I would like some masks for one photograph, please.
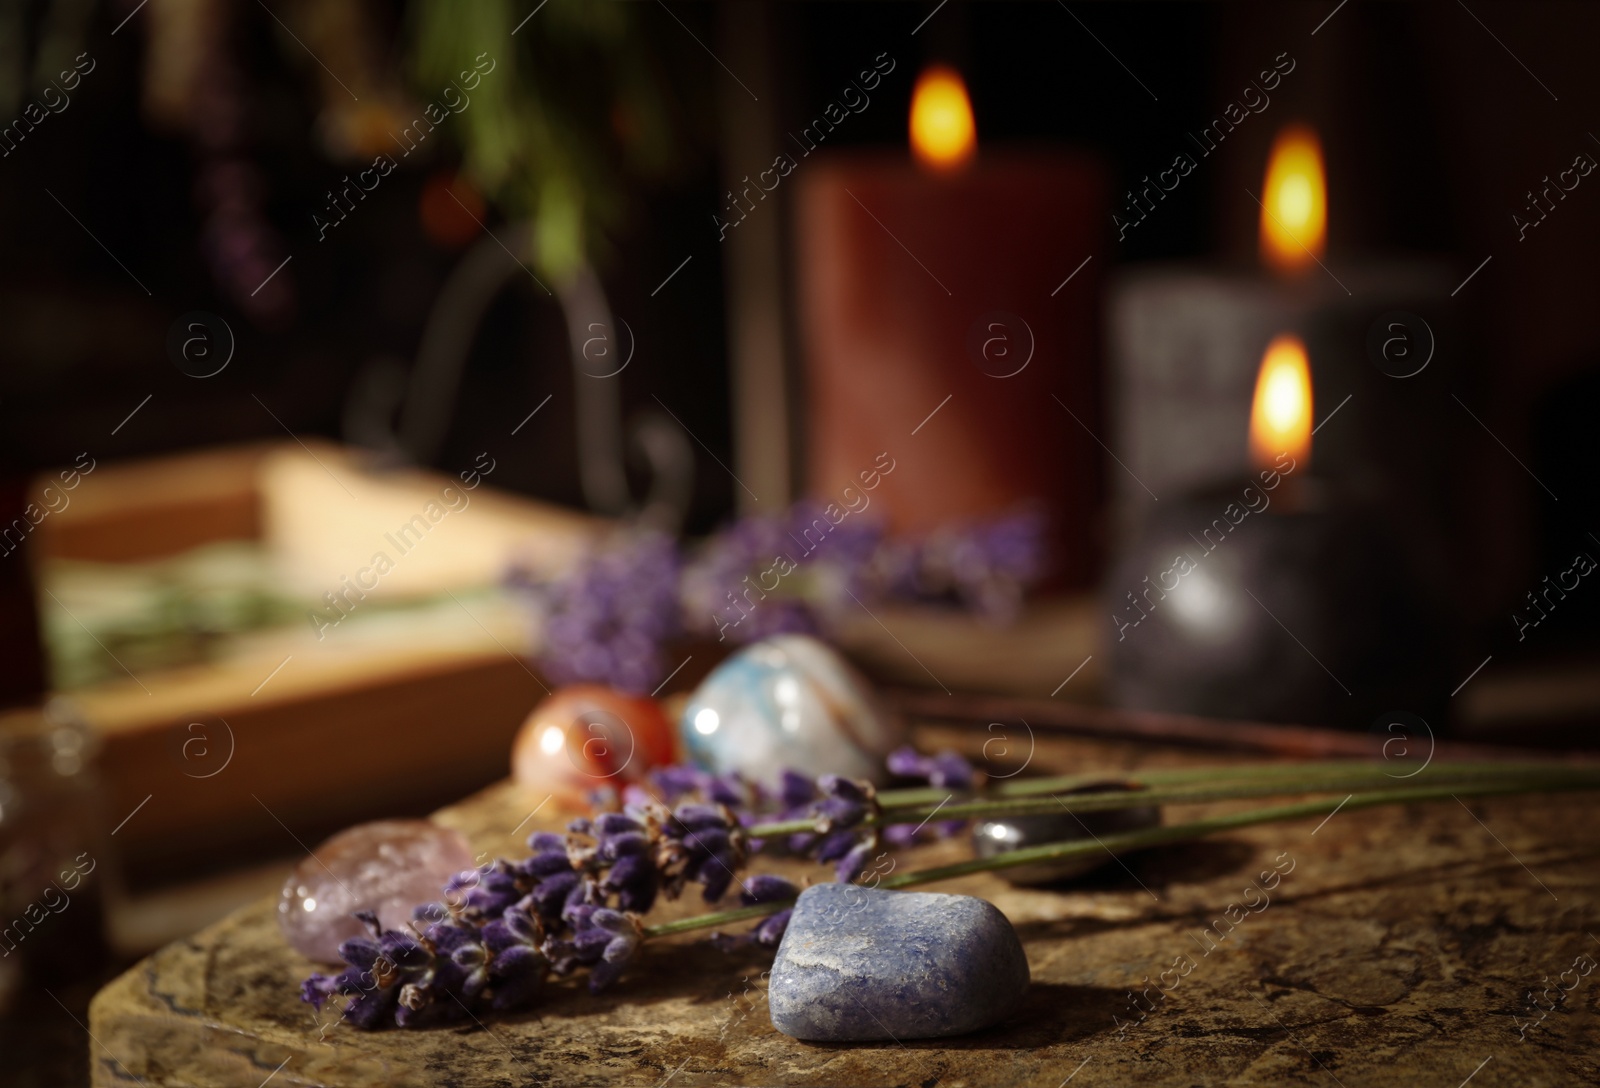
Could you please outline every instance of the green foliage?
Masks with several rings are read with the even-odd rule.
[[[509,218],[533,220],[534,259],[541,270],[561,279],[584,261],[599,262],[612,254],[614,236],[627,218],[630,191],[642,182],[666,180],[682,170],[696,137],[685,118],[710,113],[683,96],[706,93],[700,75],[685,62],[683,52],[663,46],[666,28],[652,25],[648,36],[641,24],[656,11],[652,6],[583,0],[550,0],[531,17],[538,0],[416,0],[411,9],[411,68],[420,95],[429,100],[485,53],[496,64],[471,93],[471,105],[451,120],[452,137],[461,144],[467,173]]]

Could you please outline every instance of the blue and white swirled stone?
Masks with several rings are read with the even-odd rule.
[[[903,723],[879,704],[865,679],[828,645],[806,635],[780,635],[751,645],[717,666],[694,692],[681,718],[680,733],[686,750],[696,763],[716,773],[738,772],[759,782],[775,783],[781,770],[788,768],[811,776],[829,773],[881,782],[885,756],[904,739]]]

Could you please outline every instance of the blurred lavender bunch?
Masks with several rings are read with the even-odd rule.
[[[1016,619],[1026,595],[1047,573],[1047,520],[1042,511],[1026,507],[993,520],[942,528],[922,538],[890,541],[877,559],[887,595],[891,598],[956,603],[991,622],[1008,623]]]
[[[880,523],[851,517],[834,524],[821,505],[801,502],[779,517],[752,516],[740,519],[707,540],[684,569],[681,593],[687,627],[700,633],[747,643],[783,633],[822,635],[851,604],[851,595],[864,600],[878,596],[874,561],[885,541]]]
[[[521,568],[512,569],[509,584],[524,594],[536,619],[540,664],[548,676],[559,683],[597,681],[631,694],[649,694],[665,674],[662,645],[681,631],[678,591],[680,559],[675,541],[657,531],[620,535],[583,560],[568,575],[554,579],[537,579]]]
[[[885,600],[935,602],[960,606],[995,623],[1015,620],[1025,596],[1047,573],[1046,520],[1041,511],[1022,509],[993,520],[947,527],[925,536],[890,539],[878,522],[856,519],[833,524],[819,505],[800,503],[781,518],[751,517],[739,520],[708,540],[684,569],[681,596],[687,629],[745,643],[782,633],[828,634],[856,605]]]
[[[787,632],[827,637],[851,611],[884,600],[936,602],[965,608],[994,623],[1015,620],[1027,592],[1046,574],[1046,520],[1040,512],[1026,509],[989,521],[945,528],[924,537],[889,539],[877,522],[857,516],[834,522],[818,504],[799,503],[782,516],[741,518],[705,541],[686,562],[671,539],[653,531],[619,534],[559,579],[541,579],[515,569],[508,581],[526,595],[537,620],[541,667],[557,682],[599,682],[636,695],[651,692],[667,673],[666,641],[686,631],[743,644]]]
[[[385,1026],[416,1027],[468,1019],[476,1008],[507,1010],[529,1006],[549,976],[568,976],[587,968],[590,991],[599,991],[619,978],[645,938],[643,918],[661,898],[677,899],[689,884],[700,884],[704,901],[715,904],[737,883],[743,906],[792,900],[800,889],[774,874],[741,875],[751,854],[764,845],[745,831],[763,818],[812,819],[813,828],[775,841],[793,854],[833,864],[839,881],[859,880],[881,841],[873,819],[881,812],[872,785],[831,775],[812,779],[785,771],[779,791],[769,792],[744,779],[673,766],[653,772],[657,793],[635,795],[622,811],[573,820],[566,835],[538,831],[528,839],[531,856],[518,862],[501,858],[452,878],[439,902],[418,906],[405,930],[383,930],[372,912],[358,913],[370,935],[344,942],[338,951],[348,966],[336,974],[315,973],[302,983],[301,998],[319,1009],[334,995],[348,996],[341,1018],[366,1031]],[[945,754],[924,761],[908,748],[891,758],[902,773],[952,787],[974,783],[973,769],[961,757]],[[726,950],[751,944],[775,949],[791,915],[785,909],[762,919],[746,934],[712,934],[712,943]]]

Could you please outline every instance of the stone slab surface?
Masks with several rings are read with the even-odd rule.
[[[650,946],[617,986],[597,998],[569,982],[554,984],[539,1010],[456,1029],[363,1035],[298,1002],[298,982],[312,967],[282,942],[265,899],[139,963],[97,995],[91,1012],[93,1084],[189,1088],[326,1085],[483,1087],[517,1085],[1016,1085],[1087,1088],[1104,1085],[1406,1086],[1578,1085],[1600,1083],[1600,972],[1573,970],[1580,956],[1600,957],[1600,809],[1593,795],[1572,794],[1341,812],[1326,821],[1257,828],[1124,859],[1062,891],[1016,888],[983,874],[929,888],[985,897],[1011,918],[1025,944],[1034,983],[1014,1016],[969,1037],[898,1044],[809,1044],[785,1037],[770,1026],[761,955],[726,956],[685,935]],[[563,820],[504,783],[443,811],[436,818],[465,832],[477,850],[512,853],[530,829],[559,827]],[[1217,756],[1083,740],[1039,738],[1034,766],[1063,769],[1220,762]],[[964,856],[964,844],[946,843],[900,852],[897,867],[920,867]],[[693,898],[658,912],[662,917],[701,912]],[[948,742],[956,733],[923,731],[924,744]],[[1209,810],[1198,806],[1169,814],[1181,818]]]

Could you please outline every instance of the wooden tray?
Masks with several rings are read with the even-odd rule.
[[[1479,1084],[1600,1083],[1600,972],[1578,979],[1570,993],[1542,990],[1585,953],[1600,958],[1592,909],[1600,883],[1600,814],[1589,795],[1570,794],[1357,811],[1131,856],[1063,891],[1017,889],[986,873],[936,887],[990,898],[1008,915],[1025,941],[1034,980],[1021,1009],[1003,1025],[955,1040],[816,1046],[775,1033],[765,1013],[761,957],[726,957],[687,935],[649,946],[616,987],[595,998],[570,981],[552,983],[538,1009],[453,1030],[362,1034],[298,1002],[298,981],[314,967],[283,945],[266,899],[150,957],[104,988],[91,1007],[93,1084],[122,1086],[136,1076],[151,1086],[356,1085],[908,1085],[1313,1085],[1319,1088]],[[435,818],[468,834],[475,849],[522,855],[521,838],[535,827],[558,829],[560,817],[504,783],[440,812]],[[1220,758],[1173,746],[1039,734],[1033,767],[1055,770],[1215,763]],[[958,842],[901,852],[900,867],[934,864],[964,854]],[[982,744],[981,734],[923,726],[922,745]],[[1258,874],[1277,868],[1283,875],[1259,910]],[[1557,1010],[1519,1036],[1541,1013],[1529,1007],[1528,991]],[[1227,807],[1196,806],[1168,815],[1174,820]],[[1169,969],[1184,955],[1194,965],[1179,979]],[[702,909],[692,901],[672,905],[677,914]]]
[[[581,514],[428,471],[369,467],[357,452],[314,439],[200,451],[96,468],[83,478],[68,507],[40,523],[39,546],[45,557],[119,563],[160,558],[220,540],[261,540],[304,587],[336,591],[381,548],[395,557],[395,568],[353,614],[359,622],[321,633],[302,621],[233,638],[213,661],[123,675],[69,695],[101,744],[102,819],[123,864],[139,883],[295,849],[287,827],[305,839],[394,809],[396,797],[421,812],[497,779],[507,768],[510,739],[546,687],[521,658],[528,644],[525,619],[511,601],[488,594],[513,552],[555,570],[578,555],[604,522]],[[459,511],[448,514],[404,557],[384,538],[449,488]],[[367,621],[384,599],[436,601],[404,622]],[[41,593],[42,610],[71,610]]]

